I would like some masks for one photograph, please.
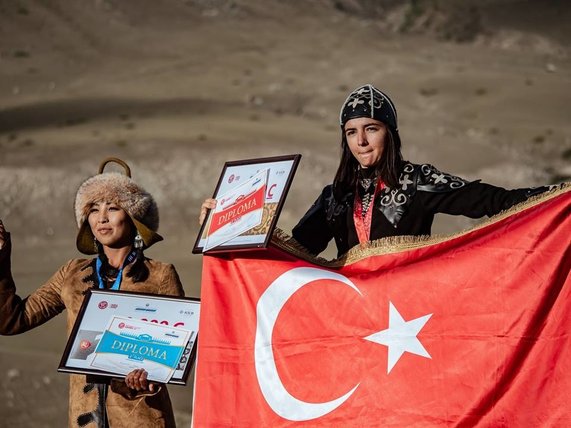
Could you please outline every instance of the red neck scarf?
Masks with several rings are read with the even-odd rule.
[[[376,196],[385,186],[384,182],[378,179],[376,183],[372,198],[364,217],[363,214],[363,204],[357,188],[355,192],[355,196],[353,214],[353,218],[359,241],[361,247],[365,247],[370,238],[371,224],[375,198]]]

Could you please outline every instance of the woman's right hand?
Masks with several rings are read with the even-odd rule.
[[[149,382],[147,378],[148,372],[142,368],[140,369],[136,369],[130,372],[125,378],[125,382],[128,387],[139,392],[147,392],[147,391],[152,393],[158,390],[158,385],[152,382]]]
[[[9,239],[10,234],[6,231],[5,227],[1,219],[0,220],[0,250],[5,247]]]
[[[215,208],[217,203],[216,199],[210,198],[208,198],[202,203],[199,218],[199,224],[201,225],[203,224],[205,219],[208,212],[208,210],[214,209]]]

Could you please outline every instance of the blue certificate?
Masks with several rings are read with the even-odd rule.
[[[200,301],[195,298],[168,296],[108,290],[89,290],[78,315],[62,357],[58,371],[116,378],[131,371],[126,369],[135,368],[151,368],[155,379],[169,378],[168,384],[185,384],[195,360],[200,308]],[[186,345],[181,353],[179,348],[186,339]],[[112,322],[122,316],[123,321]],[[124,323],[123,329],[119,327],[120,322]],[[172,362],[178,355],[178,362]],[[174,374],[170,372],[175,364]]]
[[[113,316],[103,334],[90,362],[90,366],[94,368],[125,375],[135,369],[144,368],[148,373],[149,380],[165,383],[169,381],[173,375],[192,333],[188,330],[167,326],[120,316]]]

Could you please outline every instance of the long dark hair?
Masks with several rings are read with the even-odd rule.
[[[398,187],[399,181],[399,176],[402,168],[403,160],[401,150],[401,142],[399,134],[387,126],[384,149],[380,160],[375,167],[376,171],[376,175],[382,179],[386,186],[390,188],[394,188]],[[333,182],[333,189],[336,200],[340,200],[346,193],[354,191],[358,176],[359,164],[351,152],[344,132],[342,132],[341,148],[342,150],[340,163]]]
[[[143,251],[144,247],[138,248],[133,247],[136,253],[135,259],[130,266],[125,276],[132,278],[134,283],[143,282],[149,277],[149,271],[145,263],[145,257]],[[108,259],[103,250],[103,246],[97,241],[98,256],[101,261],[100,275],[102,278],[106,278],[115,274],[117,270],[110,265]],[[137,232],[135,225],[131,222],[133,232],[131,241],[134,242],[134,239]]]

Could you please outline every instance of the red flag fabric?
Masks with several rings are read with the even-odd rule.
[[[204,257],[200,322],[193,419],[193,427],[311,427],[444,426],[571,427],[571,337],[571,190],[567,187],[525,204],[471,230],[448,238],[408,239],[375,242],[371,248],[352,250],[345,259],[326,262],[311,259],[288,241],[274,236],[270,249]]]

